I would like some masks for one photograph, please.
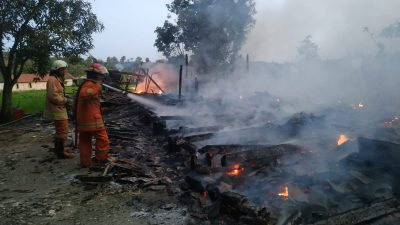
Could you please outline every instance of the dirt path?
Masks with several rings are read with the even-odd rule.
[[[174,196],[169,196],[164,189],[153,189],[141,190],[137,186],[123,185],[113,182],[95,185],[82,184],[73,177],[80,174],[87,174],[88,170],[79,168],[79,158],[63,160],[57,159],[51,151],[52,145],[52,124],[43,124],[39,116],[25,119],[10,126],[0,127],[0,224],[8,225],[17,224],[83,224],[87,225],[96,224],[190,224],[185,207],[179,204]],[[137,144],[144,147],[150,141],[145,142]]]

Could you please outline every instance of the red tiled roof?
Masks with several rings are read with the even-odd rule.
[[[36,74],[21,74],[17,81],[17,83],[26,83],[43,82],[47,82],[49,76],[47,75],[42,78]],[[65,79],[76,79],[75,77],[70,74],[66,74]]]

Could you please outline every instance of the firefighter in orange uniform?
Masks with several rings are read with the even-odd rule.
[[[86,72],[87,74],[87,78],[81,85],[76,96],[75,107],[76,128],[79,133],[80,162],[82,167],[90,167],[92,162],[92,139],[95,138],[95,157],[94,161],[97,163],[104,163],[108,160],[109,140],[105,127],[100,104],[100,97],[102,89],[101,85],[102,81],[108,73],[107,69],[102,65],[94,62]]]
[[[64,80],[67,72],[67,62],[60,60],[56,60],[52,65],[49,78],[46,85],[46,97],[44,115],[46,119],[53,120],[55,125],[54,148],[58,158],[73,158],[74,156],[71,149],[65,148],[65,143],[67,139],[69,126],[68,121],[67,106],[72,106],[72,101],[65,94]]]

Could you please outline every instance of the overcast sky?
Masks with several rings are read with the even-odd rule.
[[[371,32],[378,34],[385,26],[400,20],[400,0],[267,0],[256,0],[257,13],[255,17],[257,21],[253,31],[249,34],[249,38],[242,50],[243,54],[250,54],[251,59],[258,60],[283,62],[295,60],[298,56],[297,51],[299,44],[307,35],[311,35],[313,40],[319,47],[319,52],[322,58],[335,58],[355,53],[370,54],[375,54],[377,50],[376,45],[369,35],[361,30],[367,26]],[[116,0],[112,1],[98,0],[91,0],[93,4],[93,10],[106,27],[102,33],[94,35],[95,48],[90,53],[96,57],[104,59],[108,56],[135,58],[140,55],[142,58],[149,57],[152,61],[163,57],[153,45],[156,37],[154,31],[157,26],[161,26],[166,18],[168,13],[165,5],[172,0],[153,0],[149,1],[137,0]],[[388,41],[383,38],[377,37],[377,41],[384,43],[389,51],[400,51],[400,39]]]

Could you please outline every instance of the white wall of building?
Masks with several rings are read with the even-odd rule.
[[[32,83],[19,83],[15,84],[13,88],[13,92],[16,91],[20,91],[39,90],[45,90],[46,88],[46,82],[34,82]],[[65,80],[66,83],[65,86],[71,86],[73,83],[72,79]],[[2,91],[4,87],[4,83],[0,83],[0,91]]]

